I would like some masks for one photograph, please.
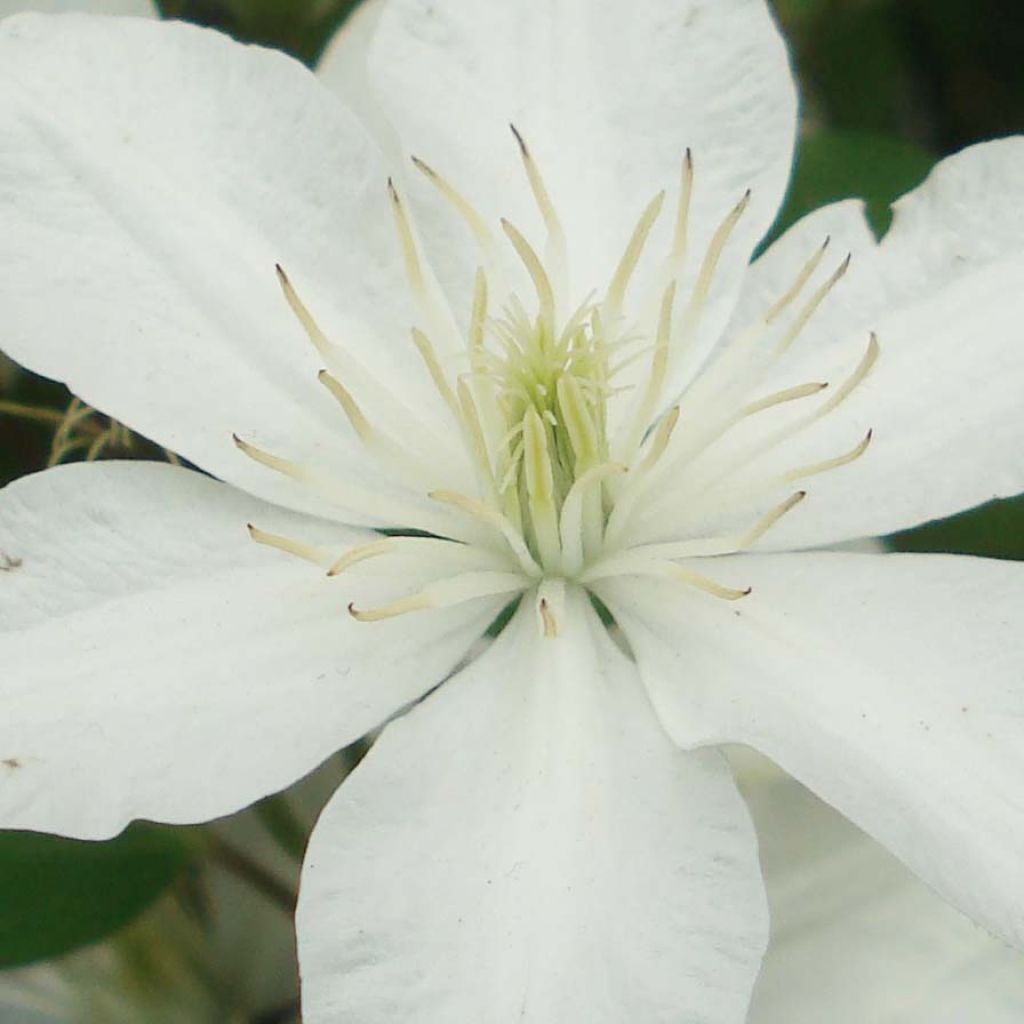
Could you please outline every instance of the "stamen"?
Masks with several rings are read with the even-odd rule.
[[[318,379],[336,400],[341,407],[357,435],[364,443],[372,444],[375,438],[375,434],[367,419],[352,396],[342,384],[330,373],[325,368],[318,372]]]
[[[769,309],[764,316],[765,324],[771,324],[781,312],[785,310],[800,293],[805,285],[817,268],[825,254],[830,244],[830,236],[827,236],[819,248],[806,263],[789,289]]]
[[[576,377],[568,374],[560,377],[556,386],[558,400],[563,416],[564,425],[576,457],[578,466],[586,467],[594,464],[599,457],[600,443],[598,432],[580,384]]]
[[[548,261],[556,270],[556,280],[564,285],[568,265],[566,240],[563,228],[537,166],[522,136],[515,126],[510,124],[510,128],[517,142],[531,189],[548,233],[547,246]]]
[[[274,455],[256,447],[243,440],[236,434],[232,434],[233,443],[247,456],[257,462],[277,472],[299,481],[306,479],[308,475],[308,470],[300,464]]]
[[[688,311],[689,316],[696,316],[703,307],[709,293],[712,281],[725,246],[729,238],[749,204],[753,193],[749,188],[741,199],[725,218],[713,235],[698,275]]]
[[[334,577],[340,574],[348,568],[365,560],[385,554],[394,550],[396,546],[395,540],[391,538],[384,539],[368,543],[354,548],[344,554],[331,565],[327,572],[328,577]]]
[[[839,387],[831,398],[819,412],[819,416],[832,411],[845,400],[868,375],[875,364],[880,354],[880,347],[876,333],[872,332],[865,353],[849,378]]]
[[[642,213],[613,276],[607,292],[606,303],[610,317],[614,319],[618,314],[625,296],[630,280],[642,254],[645,244],[661,210],[665,199],[665,192],[661,190],[648,204]]]
[[[643,556],[628,553],[596,564],[586,570],[580,578],[580,582],[589,583],[612,576],[632,575],[667,578],[681,582],[719,598],[732,601],[749,595],[752,591],[751,587],[741,589],[724,586],[697,572],[664,560],[653,560]]]
[[[489,258],[494,256],[495,240],[485,220],[466,198],[444,178],[424,161],[413,155],[411,159],[417,169],[434,185],[445,199],[449,201],[471,230],[481,248]]]
[[[565,582],[557,578],[544,579],[538,588],[536,602],[537,614],[542,633],[545,638],[554,638],[561,634],[560,622],[565,618]]]
[[[638,472],[644,472],[653,467],[665,451],[670,441],[680,416],[680,408],[677,404],[665,415],[656,427],[644,458],[638,468]]]
[[[498,491],[484,433],[477,406],[469,387],[461,379],[458,383],[458,397],[462,414],[461,422],[468,437],[478,470],[480,479],[488,497],[494,504],[498,504]]]
[[[780,519],[804,500],[807,495],[807,491],[801,490],[796,492],[774,509],[767,514],[752,528],[737,541],[734,550],[739,551],[745,550],[751,547],[775,525]]]
[[[555,302],[553,288],[542,263],[536,253],[516,227],[506,220],[501,219],[502,226],[530,276],[537,294],[542,321],[553,333],[555,319]]]
[[[788,481],[793,481],[822,473],[850,463],[862,456],[871,442],[873,435],[873,430],[869,429],[864,438],[850,451],[838,457],[802,467],[786,473],[782,479]]]
[[[461,421],[459,404],[446,378],[430,339],[424,332],[414,327],[411,332],[414,343],[426,366],[437,391],[454,416],[457,423]]]
[[[247,527],[250,537],[255,543],[273,548],[320,566],[324,565],[331,555],[324,547],[312,545],[279,535],[264,531],[249,523]]]
[[[691,148],[687,147],[681,171],[680,194],[669,266],[670,277],[675,278],[680,274],[685,263],[688,244],[688,223],[694,176],[694,166]]]
[[[478,268],[475,279],[473,301],[468,338],[470,346],[472,352],[477,353],[483,348],[488,305],[488,293],[487,278],[482,268]]]
[[[793,387],[776,392],[743,407],[737,419],[744,418],[773,407],[816,394],[828,387],[827,382],[811,382],[806,384]]]
[[[674,567],[674,571],[670,575],[679,581],[711,595],[725,600],[734,601],[747,596],[752,592],[752,587],[747,587],[742,589],[727,587],[720,584],[701,574],[679,567]]]
[[[559,632],[557,622],[549,607],[548,602],[546,598],[540,598],[537,604],[538,612],[542,622],[543,634],[545,638],[553,638],[557,637]]]
[[[555,506],[553,473],[547,443],[547,433],[542,420],[535,409],[531,406],[524,418],[523,441],[524,445],[523,462],[526,487],[531,509],[535,536],[542,564],[550,566],[559,564],[561,554],[557,510]]]
[[[836,270],[812,295],[793,322],[776,347],[774,356],[778,357],[785,353],[802,331],[810,319],[827,296],[846,273],[851,263],[852,254],[848,254]]]
[[[638,444],[653,414],[662,389],[667,371],[674,303],[676,291],[676,284],[673,280],[665,290],[660,307],[656,338],[646,390],[634,417],[632,429],[627,442],[629,452]]]
[[[275,267],[278,279],[287,303],[305,331],[310,341],[319,353],[327,359],[330,355],[332,346],[329,341],[297,294],[286,273],[280,265],[276,263]]]
[[[542,576],[542,570],[529,551],[521,535],[509,519],[495,508],[455,492],[440,490],[429,492],[428,498],[452,506],[498,531],[508,544],[527,576],[536,577]]]
[[[489,571],[463,573],[432,583],[416,593],[377,608],[360,610],[352,602],[347,607],[352,617],[362,622],[374,622],[416,611],[454,606],[475,599],[523,590],[525,582],[520,574]]]
[[[625,553],[628,558],[640,557],[649,559],[670,560],[685,558],[712,557],[730,554],[749,549],[775,525],[781,518],[805,499],[808,492],[802,490],[795,493],[760,519],[752,528],[742,535],[730,537],[704,537],[681,541],[640,545],[630,549]]]
[[[403,204],[391,178],[387,182],[387,186],[401,246],[408,280],[412,289],[422,297],[426,297],[426,286],[417,246],[410,222]]]

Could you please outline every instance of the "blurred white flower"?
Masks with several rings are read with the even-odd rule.
[[[0,192],[5,346],[10,355],[225,482],[175,467],[113,463],[62,468],[17,482],[0,496],[5,721],[0,724],[0,822],[100,838],[137,816],[178,823],[221,815],[291,782],[336,749],[394,717],[363,764],[327,807],[311,839],[298,918],[306,1022],[743,1020],[769,930],[753,829],[717,744],[736,740],[760,749],[882,841],[937,890],[1006,939],[1023,940],[1020,567],[997,562],[824,551],[1022,490],[1019,328],[1024,232],[1019,139],[977,147],[947,161],[899,207],[891,234],[877,246],[856,202],[822,209],[749,264],[777,209],[791,164],[796,101],[783,43],[760,0],[640,2],[625,21],[604,8],[394,0],[360,22],[336,96],[292,60],[189,27],[132,20],[13,18],[0,29]],[[510,599],[520,606],[494,643],[463,668],[465,654]],[[618,621],[625,652],[601,623],[595,599]]]

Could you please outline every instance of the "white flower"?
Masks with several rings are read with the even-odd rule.
[[[325,811],[310,842],[298,918],[305,1021],[741,1021],[768,934],[753,828],[716,744],[736,740],[762,750],[889,847],[929,884],[999,935],[1024,942],[1021,573],[1006,563],[815,550],[913,525],[1024,488],[1020,388],[1024,220],[1019,139],[977,147],[947,161],[901,206],[885,244],[876,246],[857,203],[838,203],[805,220],[748,268],[786,186],[795,126],[795,96],[782,42],[761,0],[642,0],[622,19],[618,7],[394,0],[358,21],[336,96],[291,60],[182,25],[21,17],[0,28],[0,187],[4,345],[10,355],[228,483],[169,466],[112,463],[64,468],[14,483],[0,499],[5,719],[0,723],[0,819],[7,825],[100,838],[137,816],[179,823],[222,815],[288,783],[334,751],[399,713]],[[481,656],[457,668],[496,614],[517,595],[520,611]],[[624,654],[592,609],[591,595],[612,612],[631,654]]]

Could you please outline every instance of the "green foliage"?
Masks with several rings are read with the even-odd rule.
[[[0,832],[0,967],[10,967],[63,954],[112,934],[152,904],[190,861],[194,848],[186,831],[141,824],[131,826],[121,836],[106,842],[85,842],[26,832]]]
[[[180,18],[215,27],[243,41],[259,43],[281,49],[312,66],[335,31],[358,4],[358,0],[212,0],[157,0],[164,17]]]
[[[900,140],[875,136],[860,132],[820,131],[803,139],[799,147],[794,175],[786,205],[776,229],[777,234],[806,214],[823,205],[843,198],[858,197],[866,200],[869,220],[878,235],[883,234],[891,222],[890,203],[922,181],[934,163],[934,157],[920,146]]]

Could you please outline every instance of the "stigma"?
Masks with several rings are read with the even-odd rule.
[[[513,143],[547,236],[538,247],[509,219],[492,226],[454,184],[418,156],[411,164],[471,231],[478,255],[467,328],[459,323],[425,256],[410,206],[393,180],[385,189],[418,322],[410,325],[409,346],[424,365],[451,440],[471,468],[471,485],[459,491],[445,485],[445,474],[409,457],[407,440],[377,394],[361,394],[357,382],[346,380],[341,349],[320,327],[284,268],[276,267],[283,297],[326,365],[318,376],[360,442],[399,487],[441,505],[473,524],[472,538],[423,535],[401,520],[400,502],[382,539],[349,550],[329,551],[250,527],[252,539],[323,567],[331,578],[344,580],[352,566],[402,550],[427,560],[433,581],[376,609],[348,605],[351,616],[365,623],[490,596],[531,594],[541,635],[558,637],[566,585],[586,587],[619,574],[663,577],[718,600],[737,601],[752,591],[715,580],[710,558],[749,549],[808,497],[811,479],[861,458],[872,441],[871,432],[813,464],[796,465],[758,477],[751,467],[776,465],[786,443],[837,408],[868,377],[880,354],[878,338],[868,337],[861,359],[838,380],[803,380],[765,393],[764,382],[847,272],[849,256],[830,262],[830,241],[824,238],[781,293],[678,391],[678,369],[701,333],[720,266],[750,203],[750,191],[738,196],[695,262],[688,232],[696,171],[693,153],[684,153],[675,195],[657,192],[641,211],[609,278],[570,309],[569,258],[565,230],[526,139],[513,126]],[[265,452],[236,437],[241,453],[324,494],[343,493],[345,485],[280,453]],[[530,289],[521,295],[506,285],[512,263]],[[780,426],[750,430],[782,408],[788,411]],[[653,235],[670,208],[672,218],[659,234],[663,251],[651,253]]]

